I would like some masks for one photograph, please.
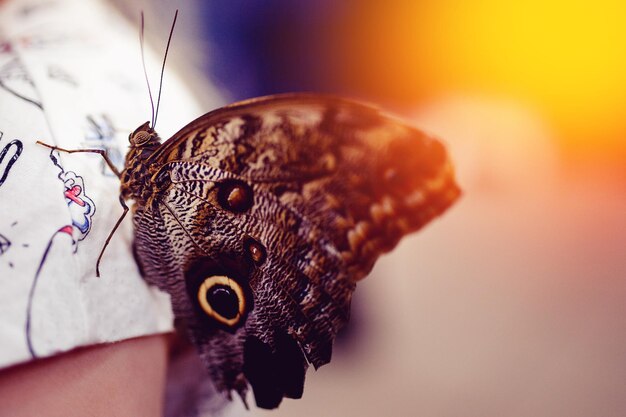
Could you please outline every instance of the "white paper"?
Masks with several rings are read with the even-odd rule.
[[[38,140],[69,149],[105,148],[118,167],[122,168],[129,132],[150,119],[150,107],[142,68],[137,28],[98,0],[25,1],[9,0],[0,7],[0,368],[88,345],[171,331],[172,315],[167,296],[150,287],[141,279],[132,255],[132,226],[130,216],[125,219],[108,246],[100,266],[101,278],[95,276],[96,259],[122,210],[118,200],[120,182],[106,167],[102,158],[96,154],[52,152],[34,142]],[[189,91],[173,72],[166,70],[167,103],[160,112],[157,128],[164,139],[202,113]],[[160,71],[160,59],[146,45],[146,62],[149,70]]]

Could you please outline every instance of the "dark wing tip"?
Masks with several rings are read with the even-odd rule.
[[[301,398],[303,392],[305,376],[307,365],[301,349],[295,340],[285,333],[277,332],[275,339],[276,348],[274,350],[267,344],[263,342],[258,338],[253,336],[248,337],[244,344],[244,358],[243,371],[245,376],[252,388],[257,406],[261,408],[272,409],[278,407],[284,397],[291,398]]]

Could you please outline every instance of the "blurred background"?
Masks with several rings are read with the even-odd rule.
[[[140,8],[147,9],[154,45],[163,45],[175,7],[182,8],[169,65],[183,67],[190,79],[219,87],[223,102],[286,91],[330,92],[369,101],[407,118],[417,126],[445,140],[454,158],[464,195],[457,205],[419,234],[406,238],[393,253],[382,258],[369,278],[360,284],[354,299],[353,323],[338,343],[332,364],[309,374],[303,400],[285,400],[278,411],[254,410],[251,414],[281,416],[626,416],[626,17],[626,5],[619,1],[544,1],[506,2],[491,0],[443,1],[355,1],[234,0],[202,2],[161,1],[120,6],[135,20]]]

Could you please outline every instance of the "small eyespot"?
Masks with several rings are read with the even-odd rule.
[[[236,180],[227,180],[220,183],[218,191],[218,203],[225,209],[237,213],[241,213],[250,209],[253,203],[253,192],[250,186],[242,181]]]
[[[267,255],[265,247],[259,242],[252,238],[247,238],[244,242],[244,247],[246,251],[252,260],[257,266],[263,264],[266,259]]]
[[[236,326],[244,315],[246,306],[245,298],[243,290],[239,284],[234,280],[226,276],[216,275],[206,278],[200,286],[197,294],[199,303],[201,307],[206,314],[220,323],[230,327]]]

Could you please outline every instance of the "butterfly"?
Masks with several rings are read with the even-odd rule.
[[[216,388],[229,396],[233,390],[245,400],[249,385],[260,408],[276,408],[284,397],[301,398],[308,364],[317,368],[330,362],[334,338],[349,319],[351,298],[357,282],[369,273],[380,255],[393,249],[402,237],[417,230],[450,207],[462,193],[455,181],[452,163],[442,143],[409,125],[370,106],[337,97],[312,94],[283,94],[248,100],[217,109],[194,120],[164,142],[147,121],[130,134],[124,170],[117,172],[102,150],[76,150],[67,152],[96,152],[101,154],[121,180],[120,201],[126,213],[129,209],[124,201],[133,200],[134,253],[144,280],[170,294],[176,321],[197,349]]]
[[[130,145],[121,179],[121,200],[134,200],[133,213],[136,258],[145,280],[170,294],[175,316],[189,334],[218,390],[244,396],[251,385],[258,407],[275,408],[284,397],[301,398],[308,363],[316,368],[330,361],[334,337],[349,318],[351,297],[357,281],[367,275],[380,255],[394,248],[402,236],[416,230],[447,209],[460,195],[449,157],[440,142],[374,108],[345,99],[311,94],[286,94],[248,100],[210,112],[189,123],[164,144],[147,121],[129,136]]]

